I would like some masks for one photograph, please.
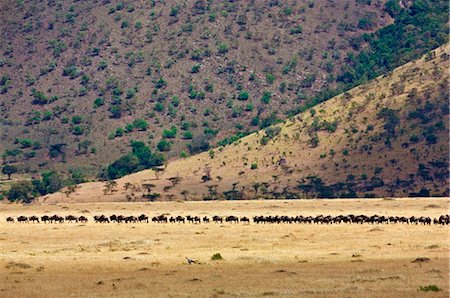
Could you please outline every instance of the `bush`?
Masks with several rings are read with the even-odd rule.
[[[243,90],[243,91],[240,92],[238,96],[238,100],[242,100],[244,101],[249,99],[249,95],[248,91]]]
[[[148,122],[143,119],[139,118],[134,120],[133,125],[135,128],[141,131],[146,131],[149,126]]]
[[[270,100],[272,95],[271,92],[267,91],[264,91],[262,97],[261,96],[261,101],[265,104],[269,104]]]
[[[103,174],[101,173],[102,178],[109,179],[116,179],[126,175],[137,171],[154,167],[159,166],[163,164],[164,160],[163,156],[158,154],[152,154],[150,148],[146,146],[143,142],[136,141],[132,141],[130,144],[132,148],[132,152],[124,156],[123,156],[107,167]]]
[[[220,43],[217,48],[218,52],[218,53],[222,55],[227,53],[229,49],[229,46],[225,43]]]
[[[220,253],[215,253],[211,258],[211,260],[215,261],[222,260],[223,260],[223,258]]]
[[[163,139],[159,141],[157,145],[158,150],[162,152],[167,152],[171,150],[171,143],[168,141],[164,139]]]
[[[172,126],[170,130],[165,129],[164,131],[163,129],[163,135],[162,133],[163,138],[175,138],[177,133],[177,128],[174,126]]]
[[[430,292],[437,292],[442,290],[436,285],[428,285],[426,286],[420,286],[419,289],[421,291],[428,292],[432,291]]]
[[[73,134],[78,136],[83,134],[84,130],[82,127],[77,125],[77,126],[74,127],[72,131]]]
[[[252,163],[251,166],[251,170],[254,170],[258,168],[258,167],[257,163]]]
[[[13,184],[10,189],[7,193],[8,200],[12,201],[16,201],[20,200],[25,202],[29,202],[37,195],[34,191],[34,187],[30,181],[20,181]]]

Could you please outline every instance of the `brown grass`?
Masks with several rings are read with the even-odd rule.
[[[369,225],[306,225],[182,224],[75,224],[6,224],[6,216],[57,214],[80,214],[87,209],[89,218],[96,214],[136,214],[145,213],[151,216],[159,214],[225,215],[252,216],[258,214],[341,214],[424,215],[435,217],[448,211],[449,199],[397,199],[392,201],[372,200],[245,201],[235,202],[137,203],[79,204],[69,205],[63,204],[23,206],[0,204],[0,292],[2,297],[51,297],[65,295],[73,296],[114,297],[130,296],[137,297],[256,297],[260,296],[289,297],[408,297],[422,295],[417,289],[424,285],[435,285],[443,290],[434,295],[448,297],[449,256],[448,228],[440,226],[392,225],[373,226]],[[186,265],[185,256],[197,260],[198,264]],[[220,261],[212,261],[211,256],[218,253],[224,258]],[[434,204],[440,208],[424,209],[428,204]]]

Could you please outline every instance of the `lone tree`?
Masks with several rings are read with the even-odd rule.
[[[117,182],[113,180],[110,180],[105,182],[104,189],[103,191],[106,196],[107,193],[111,193],[117,191]]]
[[[2,169],[2,173],[6,175],[8,175],[8,180],[11,180],[11,175],[17,172],[18,170],[15,166],[9,165],[5,165]]]
[[[68,198],[71,194],[76,192],[80,187],[81,186],[75,185],[70,185],[66,187],[63,192],[66,196]]]

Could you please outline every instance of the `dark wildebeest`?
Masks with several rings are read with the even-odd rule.
[[[33,215],[34,216],[30,216],[28,220],[34,223],[35,222],[39,223],[39,218],[38,217]]]
[[[250,222],[249,218],[244,216],[245,217],[241,217],[240,220],[242,223],[246,223],[249,224]]]
[[[48,223],[46,222],[50,221],[50,217],[46,215],[45,215],[41,217],[41,221],[45,223]]]
[[[204,216],[202,220],[203,220],[204,223],[209,223],[210,221],[210,219],[206,216]]]
[[[179,216],[176,217],[176,221],[179,222],[185,223],[185,218],[184,217],[179,215]]]
[[[216,215],[214,216],[213,216],[212,220],[216,223],[222,223],[223,221],[222,217]]]
[[[94,216],[94,221],[98,223],[108,223],[110,222],[108,218],[105,215],[97,216],[98,215]]]
[[[64,221],[64,218],[60,216],[56,215],[52,215],[54,216],[50,217],[50,222],[61,223],[65,222]]]
[[[235,216],[230,216],[226,217],[225,221],[227,222],[234,223],[239,223],[239,218]]]
[[[78,219],[79,222],[83,223],[87,223],[88,219],[84,216],[80,216]]]
[[[72,223],[72,221],[78,222],[78,218],[72,215],[69,215],[65,217],[65,220],[69,222],[70,223]]]
[[[147,216],[143,214],[141,214],[138,218],[139,222],[141,222],[146,221],[148,224],[149,220],[148,222],[148,216]]]
[[[10,217],[9,217],[5,220],[8,222],[14,222],[14,218]]]
[[[18,222],[28,222],[28,217],[24,216],[19,216],[17,219]]]

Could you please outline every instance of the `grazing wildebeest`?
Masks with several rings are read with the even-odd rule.
[[[206,216],[204,216],[202,220],[203,220],[204,223],[209,223],[210,221],[210,219]]]
[[[129,216],[125,218],[125,223],[136,223],[138,220],[138,218],[134,216]]]
[[[5,220],[8,222],[14,222],[14,218],[10,217],[9,217]]]
[[[27,219],[30,221],[34,223],[35,222],[39,223],[39,218],[38,217],[33,215],[34,216],[31,216]]]
[[[249,224],[250,222],[249,218],[244,216],[245,217],[241,217],[240,220],[242,223],[246,223]]]
[[[115,215],[111,215],[109,219],[110,219],[111,222],[118,222],[118,219],[116,215],[114,214]]]
[[[227,216],[225,220],[226,222],[235,223],[239,223],[239,218],[235,216]]]
[[[72,215],[69,215],[65,217],[65,220],[70,222],[68,223],[71,223],[73,221],[78,222],[78,218]]]
[[[180,222],[185,223],[185,218],[184,217],[179,215],[179,216],[176,217],[176,221],[180,223]]]
[[[17,219],[17,221],[23,223],[24,222],[28,222],[28,217],[24,216],[19,216]]]
[[[56,215],[52,215],[54,216],[50,217],[50,222],[61,223],[63,223],[64,222],[64,218],[60,216]]]
[[[88,219],[84,216],[80,216],[78,219],[79,222],[83,223],[87,223]]]
[[[46,222],[51,221],[50,217],[46,215],[45,215],[41,217],[41,221],[45,223],[48,223]]]
[[[110,222],[108,218],[105,215],[97,216],[98,215],[94,216],[94,221],[100,223],[108,223]]]
[[[169,222],[172,223],[176,223],[176,218],[172,216],[169,218]]]
[[[212,220],[216,223],[222,223],[223,221],[222,217],[216,215],[214,216],[213,216]]]
[[[168,218],[167,217],[163,215],[158,215],[160,216],[154,217],[152,218],[152,222],[163,223],[163,222],[166,223],[168,222]]]
[[[141,214],[138,218],[139,222],[141,222],[146,221],[148,224],[149,220],[148,222],[148,216],[147,216],[143,214]]]

